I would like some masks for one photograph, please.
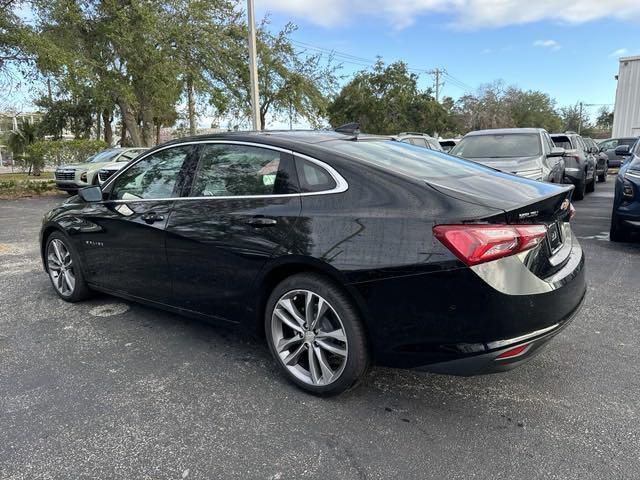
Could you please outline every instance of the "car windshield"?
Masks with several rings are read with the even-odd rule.
[[[89,163],[95,163],[108,162],[112,160],[116,156],[121,152],[118,150],[106,150],[96,154],[89,158],[86,162]]]
[[[469,158],[508,158],[534,156],[541,155],[541,149],[540,140],[538,134],[485,134],[481,135],[473,135],[465,137],[451,150],[450,154]]]
[[[324,144],[331,146],[332,150],[342,154],[363,160],[405,175],[426,180],[435,180],[444,178],[472,176],[493,171],[493,170],[478,164],[440,152],[398,141],[386,140],[378,140],[350,141],[339,140]]]

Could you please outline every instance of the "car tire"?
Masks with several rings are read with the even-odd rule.
[[[59,297],[68,302],[74,303],[84,300],[90,295],[90,291],[85,281],[80,262],[80,257],[68,237],[61,232],[54,232],[48,237],[45,250],[45,258],[47,265],[47,272],[53,287]]]
[[[594,171],[592,179],[586,186],[586,192],[591,193],[595,191],[596,181],[596,172]]]
[[[586,190],[586,172],[585,174],[581,180],[575,185],[575,188],[573,192],[572,199],[577,201],[582,200],[584,199]]]
[[[354,387],[365,376],[370,364],[370,358],[367,337],[361,317],[353,302],[340,286],[326,277],[315,273],[301,273],[287,278],[275,287],[267,302],[264,319],[267,342],[280,371],[293,383],[307,392],[321,396],[336,395]]]
[[[613,215],[611,220],[610,233],[610,240],[614,242],[626,242],[630,240],[630,232],[626,229],[620,225],[619,221],[615,215]]]
[[[598,176],[598,181],[602,183],[606,183],[607,179],[607,173],[605,169],[605,172],[599,175]]]

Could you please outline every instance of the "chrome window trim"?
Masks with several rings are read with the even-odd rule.
[[[113,200],[105,200],[98,203],[125,203],[155,201],[196,200],[209,199],[213,200],[226,199],[226,200],[237,199],[283,198],[322,195],[342,193],[348,190],[348,183],[335,169],[326,163],[309,156],[285,148],[253,142],[228,140],[203,140],[197,141],[184,142],[165,146],[154,150],[143,155],[130,164],[119,170],[102,185],[103,189],[108,187],[113,182],[121,175],[136,164],[149,156],[166,149],[191,145],[212,144],[225,144],[249,146],[277,151],[290,154],[295,157],[301,158],[311,162],[319,166],[329,173],[337,185],[332,189],[315,192],[294,193],[288,194],[252,195],[224,196],[173,197],[151,199]]]

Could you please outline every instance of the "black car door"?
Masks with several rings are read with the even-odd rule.
[[[291,153],[271,147],[242,144],[210,142],[199,146],[199,162],[184,198],[176,201],[167,226],[167,255],[173,281],[175,303],[182,308],[236,322],[252,302],[251,286],[261,268],[279,250],[286,251],[288,238],[300,214],[301,202],[294,183],[296,177]]]
[[[182,189],[184,178],[183,169],[195,147],[187,145],[162,149],[140,160],[127,169],[105,188],[106,200],[94,205],[84,218],[94,226],[90,229],[84,229],[81,240],[87,267],[88,281],[102,287],[157,302],[166,303],[171,294],[171,283],[166,259],[165,242],[165,229],[175,198]]]

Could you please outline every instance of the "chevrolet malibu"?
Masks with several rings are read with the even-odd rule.
[[[65,301],[78,302],[95,290],[213,322],[230,325],[264,336],[280,372],[299,387],[318,395],[337,394],[357,384],[372,364],[468,376],[510,369],[530,359],[576,315],[586,291],[583,252],[570,227],[572,186],[550,184],[511,175],[453,156],[382,137],[332,132],[226,133],[173,141],[146,152],[99,186],[88,187],[44,216],[40,238],[43,263],[56,293]]]

